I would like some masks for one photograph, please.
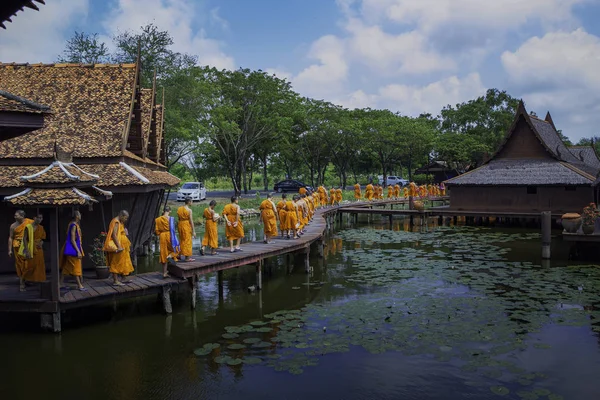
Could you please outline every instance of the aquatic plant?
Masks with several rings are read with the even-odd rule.
[[[106,258],[106,254],[103,250],[104,243],[106,238],[107,234],[106,232],[101,232],[98,236],[94,238],[91,246],[90,246],[92,250],[89,256],[92,262],[96,266],[106,266],[107,264]]]
[[[600,213],[597,209],[596,204],[592,202],[587,206],[583,208],[582,221],[583,225],[594,225],[596,220],[600,215]]]

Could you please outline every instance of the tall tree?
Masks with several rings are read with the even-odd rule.
[[[105,43],[100,41],[97,33],[90,34],[75,31],[74,35],[69,39],[67,41],[64,49],[61,55],[58,56],[58,62],[65,63],[74,63],[93,64],[110,62],[110,53],[108,48]]]
[[[514,119],[519,100],[510,96],[507,92],[496,89],[489,89],[484,96],[459,104],[454,107],[449,105],[443,108],[440,116],[442,132],[473,136],[475,140],[486,148],[485,153],[491,154],[498,147]],[[471,160],[472,165],[479,165],[485,160],[484,156]],[[474,151],[473,155],[480,154]],[[450,162],[455,160],[444,160]]]
[[[285,131],[291,128],[292,120],[289,116],[295,100],[295,95],[289,83],[262,71],[252,71],[248,69],[240,69],[235,71],[211,71],[219,88],[218,100],[211,110],[211,128],[208,133],[212,141],[221,153],[227,166],[230,178],[236,192],[241,192],[248,162],[252,154],[260,145],[263,140],[267,140],[279,131]]]

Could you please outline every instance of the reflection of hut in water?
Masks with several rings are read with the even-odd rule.
[[[113,193],[112,199],[100,204],[92,210],[81,208],[85,250],[90,248],[93,238],[106,228],[110,220],[123,208],[131,213],[128,225],[133,251],[150,240],[153,222],[166,188],[179,183],[178,179],[168,173],[165,164],[162,104],[156,104],[156,88],[141,89],[139,63],[111,65],[103,64],[90,65],[74,64],[0,64],[0,89],[51,108],[52,114],[45,117],[43,128],[0,142],[0,197],[14,194],[26,186],[18,177],[34,174],[52,162],[55,142],[60,149],[72,154],[72,161],[83,170],[98,176],[97,185]],[[16,208],[6,203],[0,205],[0,225],[9,226]],[[0,247],[0,272],[14,272],[13,263],[9,261],[6,247]],[[59,232],[63,235],[73,210],[61,209]],[[7,241],[8,228],[0,231],[0,240]],[[24,209],[29,216],[36,210],[32,207]],[[48,219],[47,211],[43,210],[44,218]],[[83,265],[90,266],[87,257]]]
[[[450,190],[450,208],[458,210],[476,210],[511,212],[533,212],[550,211],[554,213],[581,212],[582,207],[594,200],[593,184],[600,170],[600,162],[577,148],[571,151],[566,147],[557,131],[549,113],[544,120],[528,114],[521,101],[513,123],[500,147],[492,158],[480,167],[447,181],[447,185]]]

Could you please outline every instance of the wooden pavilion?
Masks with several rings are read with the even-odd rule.
[[[526,111],[523,102],[520,102],[514,121],[500,147],[492,157],[480,167],[447,181],[446,184],[450,192],[450,209],[498,212],[524,212],[535,213],[543,211],[551,211],[555,214],[570,212],[580,212],[583,207],[594,200],[593,185],[600,172],[600,162],[590,154],[588,149],[568,149],[560,137],[549,112],[543,120]]]
[[[156,102],[157,94],[155,80],[151,88],[141,88],[139,62],[132,64],[0,64],[0,90],[50,107],[53,113],[47,116],[42,128],[0,143],[0,198],[24,190],[25,182],[18,178],[35,174],[54,161],[56,147],[71,155],[72,163],[88,173],[98,177],[96,185],[114,193],[110,200],[101,203],[93,209],[81,208],[83,218],[84,250],[89,250],[94,237],[106,229],[111,219],[123,208],[130,212],[129,229],[133,252],[149,240],[152,234],[153,223],[166,189],[179,183],[178,179],[167,172],[165,161],[163,126],[163,105]],[[6,241],[15,206],[4,202],[0,207],[0,226],[4,225],[7,229],[0,229],[0,240]],[[14,268],[4,247],[0,247],[0,272],[13,272]],[[72,211],[68,208],[61,208],[59,232],[63,236]],[[84,267],[91,267],[89,260],[84,260]],[[32,206],[26,212],[31,213],[37,208]]]

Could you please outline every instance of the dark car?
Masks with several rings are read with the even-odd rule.
[[[300,181],[290,179],[284,180],[279,182],[274,185],[274,191],[279,193],[286,192],[298,192],[301,187],[303,187],[310,191],[314,191],[312,187]]]

